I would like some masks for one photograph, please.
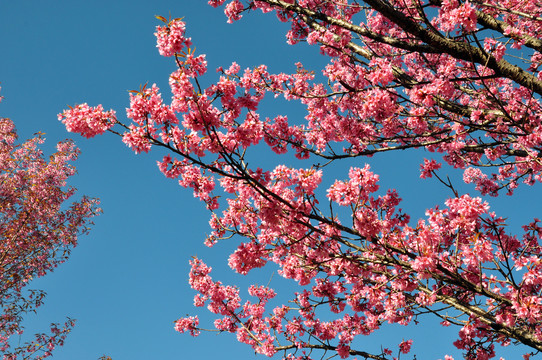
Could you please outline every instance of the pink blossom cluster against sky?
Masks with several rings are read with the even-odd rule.
[[[153,16],[182,17],[186,26],[177,30],[185,45],[191,41],[198,51],[191,59],[199,68],[208,67],[209,84],[214,80],[214,70],[221,67],[232,73],[264,64],[274,73],[295,71],[297,62],[302,61],[305,68],[318,74],[326,62],[317,48],[286,45],[286,27],[271,16],[255,14],[230,24],[222,10],[210,8],[205,1],[108,1],[78,2],[63,0],[53,2],[0,0],[0,79],[4,100],[0,105],[0,116],[12,118],[22,139],[40,131],[46,133],[45,151],[52,151],[57,141],[73,137],[82,153],[76,164],[78,171],[74,184],[82,194],[100,198],[104,214],[98,218],[90,235],[83,238],[68,262],[46,277],[35,281],[35,286],[49,292],[45,304],[27,323],[28,334],[45,330],[49,323],[64,321],[66,315],[77,319],[76,328],[69,336],[64,347],[55,352],[55,360],[96,359],[104,353],[116,359],[252,359],[256,357],[250,347],[238,343],[231,334],[203,334],[196,338],[180,334],[174,329],[190,331],[196,325],[188,320],[174,325],[175,320],[194,313],[192,290],[189,283],[190,270],[202,265],[191,256],[202,258],[225,285],[239,284],[245,297],[249,280],[231,272],[226,257],[217,257],[217,251],[210,252],[203,242],[212,231],[204,206],[185,189],[167,178],[171,160],[164,157],[158,170],[155,156],[135,156],[129,146],[143,153],[147,150],[134,133],[122,143],[112,136],[102,136],[89,142],[85,137],[67,133],[57,114],[68,108],[66,104],[89,103],[71,110],[71,126],[88,136],[105,131],[111,118],[101,116],[101,109],[93,108],[98,104],[118,111],[114,116],[138,120],[138,108],[148,103],[127,91],[137,90],[148,95],[161,111],[155,118],[168,118],[173,115],[161,104],[170,100],[168,89],[169,75],[175,69],[172,60],[162,57],[176,51],[157,27],[163,24]],[[335,166],[339,181],[318,174],[275,174],[279,176],[305,176],[309,187],[324,181],[329,189],[328,197],[341,205],[348,205],[352,185],[361,178],[350,167],[364,168],[364,181],[376,181],[371,172],[378,174],[380,190],[395,188],[415,220],[424,215],[424,211],[451,196],[433,178],[419,182],[419,164],[424,156],[423,152],[413,156],[411,152],[380,155],[369,160],[371,170],[358,163]],[[488,198],[489,208],[510,219],[511,231],[517,230],[541,208],[533,199],[541,195],[537,188],[524,187],[517,190],[514,198]],[[441,327],[435,327],[435,337],[422,339],[413,344],[421,358],[437,359],[455,350],[440,347],[439,338],[453,335]],[[270,302],[293,284],[267,269],[250,273],[263,284],[271,284],[278,294],[270,294],[259,288],[249,288],[249,292]],[[303,107],[278,99],[260,104],[260,111],[275,117],[278,107],[292,119],[304,117]],[[368,348],[379,349],[380,340],[393,338],[406,354],[412,343],[404,340],[395,326],[363,340]],[[246,131],[230,141],[253,141],[247,135],[262,136],[247,125]],[[241,274],[246,263],[234,257],[229,259]],[[449,175],[460,186],[462,174],[451,169]],[[274,164],[274,157],[259,157],[250,161]],[[231,253],[236,245],[222,242],[223,254]],[[480,212],[489,211],[483,202],[470,206]],[[212,207],[212,200],[202,190],[201,197]],[[427,161],[425,173],[439,165]],[[217,84],[225,95],[228,90],[228,83]],[[176,111],[182,111],[183,103],[170,104]],[[474,186],[462,185],[461,190],[474,192]],[[226,9],[232,19],[236,18],[236,9]],[[364,187],[369,191],[380,191],[369,183]],[[278,117],[273,131],[282,131]],[[420,258],[419,267],[432,266]],[[381,79],[385,81],[386,67],[382,66]],[[476,202],[468,196],[457,201]],[[470,12],[468,6],[452,10]],[[235,299],[235,291],[229,288],[229,296]],[[200,323],[208,315],[200,311]],[[181,73],[174,81],[183,82]],[[280,153],[280,144],[276,144],[275,152]]]

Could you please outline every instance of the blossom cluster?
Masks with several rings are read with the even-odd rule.
[[[63,111],[57,118],[65,125],[68,131],[78,133],[87,138],[90,138],[102,134],[116,124],[116,114],[114,110],[104,111],[103,106],[99,105],[95,107],[91,107],[85,103]]]
[[[186,37],[185,36],[185,32],[186,26],[184,22],[179,19],[175,19],[169,22],[165,21],[167,25],[161,26],[157,26],[156,29],[155,35],[157,39],[157,47],[161,55],[168,57],[181,53],[184,49],[191,46],[191,39]]]

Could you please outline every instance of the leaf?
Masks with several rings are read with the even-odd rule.
[[[155,17],[159,20],[160,20],[166,24],[168,23],[168,20],[162,16],[158,15],[155,15]]]

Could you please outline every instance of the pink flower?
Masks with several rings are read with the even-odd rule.
[[[226,0],[209,0],[208,3],[210,5],[215,8],[222,5],[225,1]]]
[[[336,350],[339,356],[343,359],[349,357],[350,353],[350,348],[348,345],[344,344],[339,344],[341,345],[337,346]]]
[[[413,340],[409,340],[405,341],[403,340],[399,345],[400,351],[401,353],[406,354],[410,352],[411,348],[411,347]]]
[[[225,8],[224,12],[225,14],[228,18],[228,23],[232,23],[234,21],[240,20],[242,16],[241,13],[244,9],[244,8],[241,2],[237,0],[234,0],[229,3]]]
[[[155,35],[157,39],[157,48],[159,49],[159,53],[163,56],[171,56],[177,53],[181,53],[184,48],[191,46],[191,39],[185,37],[185,23],[179,19],[174,19],[165,26],[157,26],[156,29]]]
[[[123,142],[135,151],[135,153],[147,152],[151,150],[152,145],[147,137],[147,133],[144,127],[137,127],[133,125],[129,126],[130,131],[123,134]]]
[[[149,123],[162,124],[178,123],[178,120],[171,108],[163,103],[159,89],[154,83],[150,89],[145,88],[136,94],[130,94],[130,107],[126,109],[127,113],[127,117],[133,119],[138,125],[143,126]]]
[[[492,38],[487,38],[485,39],[484,40],[484,49],[496,58],[497,61],[501,60],[503,57],[506,51],[506,49],[505,45],[500,42],[499,42]]]
[[[197,316],[192,317],[191,315],[191,317],[183,318],[180,319],[175,322],[175,330],[179,332],[179,333],[183,333],[188,330],[192,336],[196,336],[200,333],[197,327],[199,324],[199,320]]]
[[[74,106],[58,115],[58,119],[65,125],[68,131],[78,133],[87,138],[90,138],[102,134],[116,123],[116,116],[114,110],[104,111],[102,105],[91,107],[86,103]]]
[[[420,178],[431,178],[432,176],[432,172],[437,170],[441,168],[441,164],[436,162],[434,159],[429,160],[425,159],[424,160],[424,164],[420,164],[421,171]]]
[[[468,1],[460,5],[457,0],[443,0],[441,9],[439,14],[439,18],[441,23],[441,29],[444,31],[453,31],[458,26],[462,26],[466,32],[470,32],[476,30],[477,19],[475,9]]]
[[[233,254],[230,255],[228,262],[229,266],[236,271],[241,274],[246,275],[251,269],[263,267],[267,261],[263,258],[265,255],[263,247],[260,244],[253,242],[249,243],[242,243]]]

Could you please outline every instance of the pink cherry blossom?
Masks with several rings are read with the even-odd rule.
[[[234,21],[240,20],[242,16],[241,17],[241,13],[244,9],[243,4],[238,0],[233,0],[226,5],[224,12],[225,14],[228,18],[228,22],[231,23]]]
[[[175,330],[181,333],[183,333],[188,330],[192,336],[196,336],[199,335],[199,331],[197,328],[199,321],[198,317],[188,317],[186,318],[182,318],[176,321],[175,326]]]
[[[155,35],[157,39],[157,43],[156,47],[158,48],[160,55],[169,57],[182,52],[186,48],[191,47],[191,39],[185,37],[185,23],[179,19],[175,19],[162,26],[157,26],[156,29]]]
[[[382,360],[392,359],[394,344],[382,344],[382,351],[368,354],[355,340],[386,328],[387,324],[410,325],[434,316],[442,326],[457,329],[457,337],[449,341],[468,359],[493,359],[502,346],[516,343],[534,352],[542,350],[542,305],[541,221],[529,219],[521,232],[515,234],[504,219],[491,211],[486,196],[511,195],[518,187],[542,182],[542,102],[539,5],[534,1],[461,1],[453,0],[412,2],[367,0],[363,6],[353,1],[317,1],[237,0],[208,2],[213,7],[223,6],[229,23],[253,12],[273,13],[289,27],[285,37],[289,44],[305,43],[317,46],[329,63],[317,72],[298,62],[290,73],[273,73],[265,64],[245,69],[235,62],[218,68],[215,77],[207,72],[207,59],[193,51],[182,20],[166,21],[156,32],[160,54],[174,57],[175,70],[169,76],[170,100],[154,85],[131,93],[127,125],[104,119],[106,126],[118,125],[124,142],[137,153],[166,148],[157,163],[160,171],[199,198],[211,213],[205,244],[215,251],[223,241],[234,244],[226,262],[233,271],[245,277],[271,269],[293,286],[283,289],[249,283],[247,301],[244,286],[224,285],[201,259],[192,259],[189,283],[195,293],[194,306],[205,307],[215,317],[210,323],[219,331],[230,332],[258,353],[273,357],[279,350],[285,359],[358,356]],[[399,191],[385,188],[367,162],[382,160],[381,154],[400,150],[424,155],[419,181],[438,181],[451,197],[435,204],[417,219],[404,212]],[[76,123],[81,134],[93,133],[87,129],[103,111],[101,107],[74,118],[61,115],[69,129]],[[185,317],[176,323],[177,332],[200,333],[198,317]],[[276,100],[299,103],[307,113],[303,116],[267,104]],[[413,339],[399,343],[399,354],[411,354]],[[454,183],[455,173],[464,181],[465,188]]]
[[[102,134],[113,126],[116,122],[115,110],[104,111],[102,105],[91,107],[84,103],[69,109],[58,115],[58,119],[64,124],[69,132],[76,132],[87,138],[90,138]]]
[[[404,354],[408,354],[410,352],[412,343],[414,341],[410,340],[406,340],[408,341],[403,341],[399,344],[400,352]]]

